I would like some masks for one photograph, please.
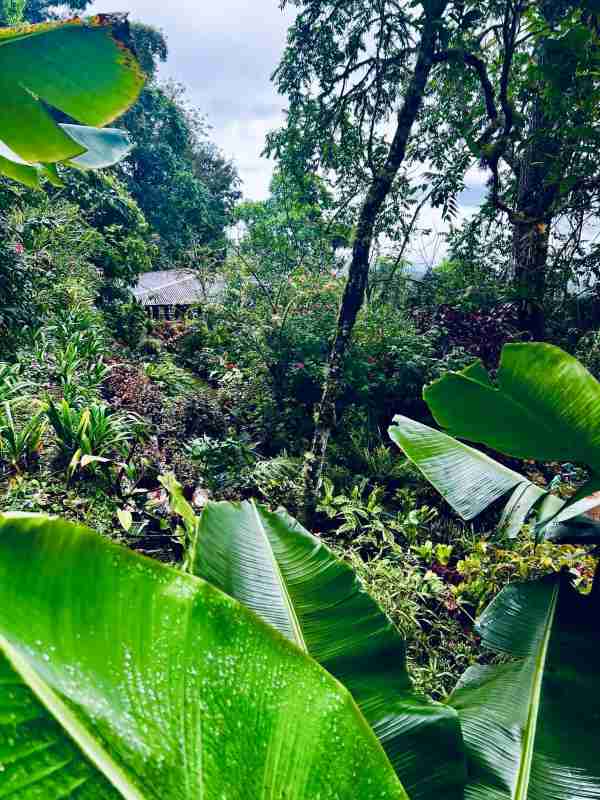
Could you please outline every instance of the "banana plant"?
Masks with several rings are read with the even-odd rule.
[[[188,567],[190,571],[240,601],[314,659],[348,688],[379,739],[411,798],[459,798],[467,775],[458,718],[453,709],[419,695],[413,690],[406,666],[405,643],[393,625],[362,587],[351,568],[340,560],[321,542],[284,511],[273,512],[253,502],[210,502],[196,523],[197,538]],[[189,509],[186,513],[188,527],[192,523]]]
[[[242,605],[202,580],[124,549],[81,526],[36,515],[4,515],[0,520],[0,797],[22,800],[80,798],[142,800],[197,800],[201,798],[327,800],[406,800],[407,796],[381,746],[346,689],[313,660]]]
[[[244,604],[319,662],[350,690],[383,746],[411,798],[463,797],[467,800],[533,800],[542,796],[560,800],[600,798],[600,703],[593,692],[600,670],[600,580],[596,578],[592,594],[586,598],[573,589],[563,573],[525,584],[510,584],[497,596],[476,625],[484,647],[514,660],[499,666],[478,665],[468,669],[447,704],[429,703],[413,693],[405,666],[403,642],[373,600],[363,590],[350,569],[284,511],[273,512],[253,503],[208,503],[199,518],[194,516],[172,477],[164,484],[177,494],[174,510],[183,515],[189,534],[198,536],[187,567]],[[448,712],[456,710],[460,725]]]
[[[121,159],[132,148],[125,131],[104,127],[121,114],[136,100],[143,85],[144,77],[130,47],[126,20],[120,15],[100,15],[85,21],[78,19],[0,29],[0,94],[2,109],[0,116],[0,172],[29,186],[38,187],[42,175],[57,185],[62,185],[55,167],[58,162],[82,168],[98,168],[108,166]],[[78,124],[57,121],[48,108],[57,110]]]
[[[256,502],[209,502],[198,517],[188,503],[173,473],[168,473],[159,479],[169,494],[171,510],[181,518],[186,532],[181,541],[186,549],[185,569],[242,603],[324,667],[351,691],[355,700],[380,741],[402,783],[413,800],[443,797],[461,799],[466,779],[466,763],[457,712],[414,692],[407,669],[405,643],[395,627],[364,589],[351,568],[283,509],[274,512]]]
[[[600,672],[600,593],[597,579],[590,597],[583,596],[573,589],[564,574],[524,584],[510,584],[502,590],[484,613],[477,625],[484,646],[511,659],[509,663],[469,667],[450,698],[450,705],[458,711],[469,763],[469,780],[465,794],[466,800],[526,800],[534,798],[551,798],[555,800],[600,798],[600,699],[597,689]]]
[[[495,385],[478,361],[461,372],[449,373],[425,388],[423,395],[435,419],[448,434],[399,415],[395,417],[390,436],[464,520],[472,519],[493,503],[511,492],[500,521],[499,529],[511,538],[517,534],[530,512],[537,511],[536,535],[559,541],[600,541],[600,526],[583,514],[600,503],[600,497],[592,495],[600,485],[600,385],[575,358],[554,346],[540,343],[505,345]],[[592,477],[568,501],[557,496],[478,450],[459,441],[449,434],[490,447],[510,456],[529,459],[575,461],[588,466]]]
[[[589,597],[579,595],[562,575],[506,587],[487,609],[477,626],[485,646],[512,659],[507,663],[469,668],[442,713],[431,703],[432,725],[407,684],[401,644],[387,621],[349,573],[288,517],[248,504],[208,504],[197,524],[179,504],[199,533],[196,560],[214,583],[232,584],[245,599],[244,605],[204,580],[125,550],[80,526],[36,515],[4,515],[0,526],[0,796],[22,800],[90,797],[141,800],[208,797],[325,799],[434,797],[497,800],[598,800],[600,796],[600,702],[595,691],[600,663],[600,592],[597,579]],[[399,772],[422,774],[406,794],[383,747]],[[450,740],[459,745],[461,787],[447,753]],[[263,543],[260,548],[250,514],[260,517]],[[230,546],[245,552],[243,560],[228,556]],[[212,538],[218,540],[205,557],[200,552]]]

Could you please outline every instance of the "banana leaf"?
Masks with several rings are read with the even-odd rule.
[[[119,16],[101,15],[84,22],[79,19],[0,29],[0,172],[33,186],[38,185],[40,173],[44,174],[41,165],[69,161],[83,168],[110,165],[124,156],[131,147],[125,132],[100,129],[124,112],[136,100],[145,80],[129,46],[127,25]],[[50,109],[55,109],[84,125],[61,124],[55,120]]]
[[[374,601],[364,590],[351,569],[283,510],[274,512],[252,502],[211,502],[202,512],[191,570],[245,605],[315,659],[350,690],[364,715],[373,728],[411,798],[460,798],[466,776],[461,736],[455,711],[418,695],[413,690],[407,670],[404,641]]]
[[[0,520],[0,797],[22,800],[114,800],[195,800],[213,798],[252,800],[259,798],[403,800],[407,797],[381,747],[347,691],[310,658],[234,600],[203,581],[128,551],[80,526],[43,517],[7,515]]]
[[[594,489],[594,484],[589,484],[571,500],[567,501],[538,486],[519,473],[506,467],[480,451],[455,439],[447,434],[398,414],[389,430],[390,438],[397,444],[457,513],[465,520],[472,519],[513,490],[506,503],[498,525],[498,532],[509,538],[516,537],[531,511],[537,514],[536,535],[552,541],[576,543],[600,541],[600,527],[582,514],[600,504],[600,497],[579,497]]]
[[[596,473],[600,473],[600,385],[578,360],[555,346],[543,343],[506,344],[503,349],[495,387],[480,365],[476,369],[472,366],[463,372],[448,373],[425,388],[424,397],[437,423],[454,436],[476,443],[484,444],[500,452],[519,458],[543,461],[576,461],[587,465]]]
[[[470,667],[449,700],[459,714],[469,760],[469,782],[465,794],[466,800],[575,800],[592,800],[600,798],[600,697],[597,690],[600,671],[600,604],[597,586],[590,596],[584,597],[573,590],[565,576],[550,576],[539,581],[506,586],[484,613],[478,625],[484,646],[517,660],[497,666],[490,665]]]

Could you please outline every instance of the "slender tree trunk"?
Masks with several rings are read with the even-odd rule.
[[[414,69],[402,106],[398,114],[396,129],[385,164],[371,184],[359,214],[348,277],[339,312],[335,336],[329,359],[321,400],[315,415],[315,429],[311,451],[306,454],[303,478],[303,496],[301,500],[301,515],[305,523],[309,524],[313,516],[330,434],[336,425],[336,403],[342,390],[344,361],[351,339],[353,328],[359,311],[363,305],[367,283],[372,242],[376,220],[405,156],[406,148],[414,122],[421,108],[426,87],[434,61],[437,39],[437,27],[449,0],[438,0],[431,8],[425,21]]]

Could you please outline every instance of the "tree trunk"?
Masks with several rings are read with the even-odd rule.
[[[552,220],[552,209],[559,190],[559,182],[552,174],[560,155],[560,141],[554,129],[554,125],[544,112],[543,94],[540,88],[532,107],[529,119],[528,144],[518,164],[517,187],[512,240],[512,276],[518,311],[519,325],[522,331],[529,333],[534,340],[543,340],[545,335],[544,303],[547,284],[547,267],[549,233]],[[546,56],[546,43],[541,41],[535,59],[539,65],[544,63]]]
[[[311,452],[306,453],[303,478],[303,494],[300,505],[301,516],[305,524],[309,524],[313,516],[330,434],[336,425],[336,404],[343,386],[344,362],[358,313],[363,305],[368,276],[370,255],[376,220],[405,156],[407,143],[414,123],[422,105],[424,94],[432,67],[436,48],[438,24],[449,0],[438,0],[430,11],[425,21],[414,69],[402,107],[398,113],[397,126],[386,161],[382,169],[374,178],[361,209],[356,230],[348,276],[339,312],[335,336],[329,359],[321,400],[315,415],[315,428]]]
[[[520,329],[530,334],[533,339],[539,341],[545,338],[544,300],[546,291],[546,276],[548,249],[548,232],[549,222],[516,222],[513,226],[513,287],[517,298],[518,322]]]
[[[543,340],[545,331],[544,304],[546,289],[546,280],[549,230],[552,218],[551,209],[554,193],[548,183],[548,175],[555,144],[549,135],[543,135],[546,122],[537,106],[531,114],[531,142],[524,153],[518,166],[515,214],[512,220],[512,284],[517,306],[519,328],[536,340]]]

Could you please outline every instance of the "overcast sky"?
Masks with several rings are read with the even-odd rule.
[[[166,37],[170,55],[160,74],[164,78],[173,78],[187,85],[189,98],[207,117],[213,128],[212,138],[228,157],[233,158],[244,183],[244,194],[251,199],[261,199],[267,195],[273,165],[260,157],[266,133],[281,123],[286,99],[277,95],[269,79],[285,47],[287,29],[293,18],[292,12],[279,10],[278,0],[139,0],[95,0],[92,11],[129,11],[131,20],[150,24],[162,30]]]
[[[130,19],[153,25],[164,32],[169,48],[169,58],[161,70],[161,77],[174,79],[186,85],[190,101],[205,114],[212,128],[212,138],[228,157],[233,159],[242,178],[244,195],[252,200],[267,197],[273,164],[260,156],[266,132],[281,125],[286,99],[276,94],[270,79],[285,46],[287,29],[293,18],[293,10],[280,11],[278,0],[135,0],[119,0],[116,5],[119,11],[129,11]],[[474,170],[467,190],[461,198],[461,216],[472,214],[481,199],[484,176]],[[417,261],[440,258],[439,237],[433,236],[430,242],[417,242],[412,255]],[[421,223],[439,232],[444,230],[437,211],[427,208]],[[93,12],[115,10],[115,0],[94,0]]]

